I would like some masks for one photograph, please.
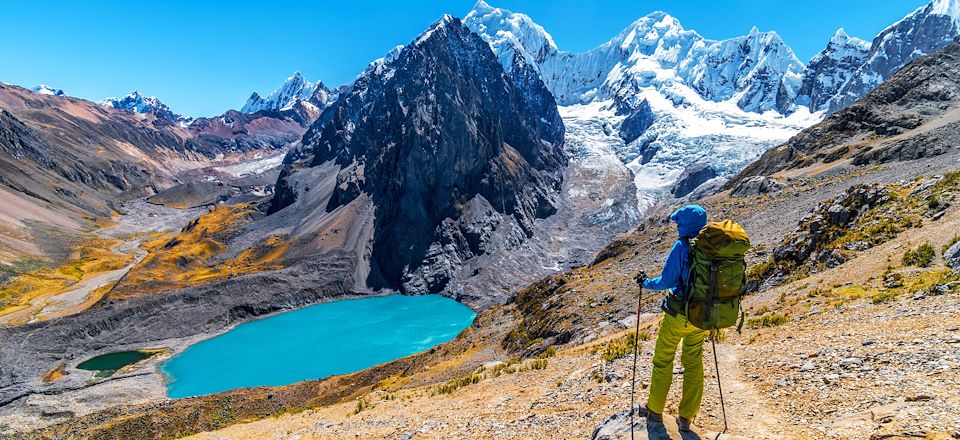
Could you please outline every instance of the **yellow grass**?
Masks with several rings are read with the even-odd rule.
[[[26,303],[37,297],[62,293],[87,277],[122,268],[134,261],[132,256],[114,253],[112,249],[121,241],[96,237],[92,237],[74,246],[68,262],[58,266],[47,266],[40,264],[35,264],[13,277],[0,287],[0,316],[23,308]]]
[[[227,279],[238,275],[279,268],[279,261],[289,245],[282,237],[272,236],[239,254],[236,258],[225,260],[217,258],[227,250],[226,241],[242,226],[253,212],[253,204],[220,205],[198,218],[178,233],[155,236],[141,246],[149,253],[110,293],[112,299],[123,299]]]
[[[51,383],[56,381],[68,375],[64,368],[64,364],[61,364],[43,374],[41,378],[43,382],[47,383]]]

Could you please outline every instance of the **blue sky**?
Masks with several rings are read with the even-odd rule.
[[[278,1],[262,2],[232,1],[35,1],[3,2],[4,25],[0,29],[0,81],[26,86],[44,83],[64,89],[71,95],[96,100],[138,89],[144,93],[157,96],[177,112],[195,116],[214,116],[229,108],[239,108],[252,91],[268,93],[294,71],[301,71],[307,78],[335,85],[351,81],[369,61],[379,57],[397,44],[406,44],[445,12],[461,17],[471,10],[475,0],[437,1]],[[551,33],[561,50],[582,52],[606,41],[637,18],[658,9],[676,16],[686,29],[694,29],[707,38],[720,39],[746,34],[752,26],[778,32],[804,62],[821,49],[836,29],[843,26],[849,34],[869,40],[882,29],[923,4],[925,0],[684,0],[609,0],[489,0],[491,5],[526,13]]]

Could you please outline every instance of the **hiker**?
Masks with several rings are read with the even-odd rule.
[[[682,343],[681,361],[683,368],[682,396],[679,406],[677,422],[681,431],[691,431],[690,425],[700,409],[704,389],[703,342],[710,332],[698,328],[691,324],[684,315],[684,289],[690,276],[691,258],[689,239],[694,239],[707,223],[707,211],[699,205],[686,205],[674,212],[669,218],[677,225],[679,235],[668,256],[660,276],[655,278],[648,278],[642,270],[636,277],[637,283],[650,290],[670,290],[660,307],[664,312],[656,341],[648,400],[644,408],[637,412],[651,421],[662,422],[662,416],[673,377],[673,364],[678,345]]]

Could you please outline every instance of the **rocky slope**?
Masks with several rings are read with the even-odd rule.
[[[450,344],[356,374],[276,388],[256,388],[196,399],[160,402],[98,412],[32,433],[30,437],[83,435],[89,438],[109,438],[133,434],[154,438],[215,429],[197,438],[264,438],[299,436],[314,438],[371,438],[558,437],[626,438],[623,410],[629,403],[631,333],[636,319],[641,319],[641,358],[637,383],[645,393],[660,297],[645,291],[642,315],[637,317],[632,275],[639,269],[654,270],[676,234],[664,215],[673,207],[665,207],[635,230],[608,245],[589,266],[548,277],[517,292],[510,303],[481,312],[475,324]],[[718,350],[732,438],[792,439],[817,437],[916,436],[947,438],[957,431],[956,372],[956,298],[960,291],[956,273],[937,252],[927,268],[903,264],[902,254],[928,240],[936,250],[948,245],[960,222],[958,177],[955,162],[960,155],[954,150],[941,157],[916,159],[890,168],[865,167],[840,174],[827,173],[794,182],[776,194],[732,198],[725,192],[701,200],[715,218],[733,217],[744,224],[752,238],[751,264],[758,265],[775,249],[792,241],[788,234],[819,205],[860,193],[857,186],[901,182],[890,191],[917,195],[889,201],[882,208],[907,211],[928,206],[924,198],[936,191],[949,204],[944,213],[896,232],[874,247],[851,252],[843,263],[800,276],[747,298],[748,324],[741,336],[730,331]],[[708,367],[705,400],[696,435],[712,437],[722,426],[714,372]],[[674,426],[639,425],[638,438],[677,438]],[[871,217],[852,220],[845,233],[854,234],[868,225]],[[674,388],[667,407],[671,415],[680,393]],[[899,274],[900,286],[884,286],[893,273]]]
[[[232,203],[249,202],[271,194],[277,173],[270,174],[269,169],[279,167],[279,158],[290,143],[295,142],[317,116],[316,110],[296,107],[279,112],[263,112],[253,115],[230,112],[218,118],[201,118],[188,127],[162,120],[160,115],[121,110],[66,96],[35,93],[14,86],[0,85],[0,200],[5,209],[0,216],[0,314],[2,321],[24,322],[40,310],[61,300],[72,307],[81,303],[89,305],[79,288],[127,267],[139,242],[132,233],[122,237],[101,237],[94,231],[109,223],[124,202],[161,193],[150,200],[172,206],[187,207],[227,201]],[[117,239],[131,240],[121,247],[127,251],[111,252],[122,244]],[[232,168],[242,161],[249,169]],[[174,196],[186,197],[182,200],[170,200]],[[249,173],[255,169],[259,177]]]

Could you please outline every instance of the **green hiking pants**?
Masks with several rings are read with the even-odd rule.
[[[692,421],[700,409],[704,386],[704,372],[702,358],[704,341],[709,332],[698,329],[687,322],[685,317],[681,315],[674,316],[664,313],[660,326],[653,357],[653,367],[647,406],[651,410],[658,413],[663,413],[673,377],[674,360],[678,345],[682,343],[681,363],[683,367],[682,397],[679,406],[679,415]]]

